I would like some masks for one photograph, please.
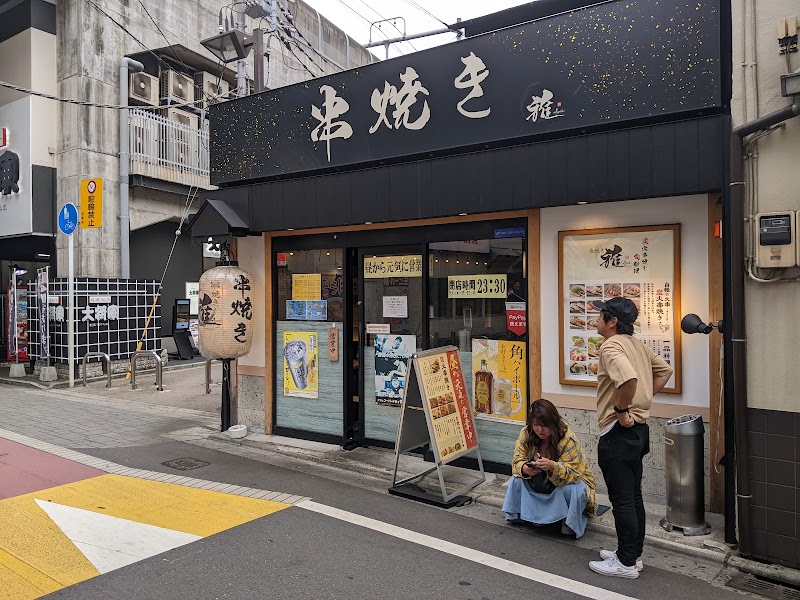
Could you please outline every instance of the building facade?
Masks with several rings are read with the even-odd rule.
[[[800,496],[796,495],[800,479],[800,445],[800,407],[796,397],[800,378],[790,357],[793,341],[800,332],[793,316],[800,299],[798,259],[790,257],[797,229],[792,223],[800,209],[800,118],[800,95],[782,96],[781,77],[796,73],[800,66],[797,44],[798,5],[792,2],[733,3],[733,80],[731,109],[734,131],[747,131],[743,138],[735,135],[733,143],[742,149],[731,160],[740,162],[740,176],[731,180],[738,192],[744,226],[741,257],[742,268],[738,270],[745,310],[741,345],[744,394],[737,404],[740,419],[736,426],[737,452],[739,535],[741,551],[756,558],[797,568],[800,564]],[[768,235],[774,223],[786,228],[786,240],[771,241]],[[766,120],[769,125],[747,127]]]
[[[653,406],[653,439],[644,486],[650,500],[665,499],[663,424],[672,417],[694,412],[706,421],[706,498],[709,506],[723,505],[723,476],[710,466],[724,454],[720,420],[720,337],[686,336],[679,331],[682,313],[722,314],[722,241],[714,234],[722,213],[729,118],[729,17],[724,2],[702,1],[688,9],[672,2],[649,8],[614,1],[561,13],[553,3],[537,3],[534,21],[473,36],[456,43],[212,108],[212,182],[220,186],[192,223],[192,236],[235,236],[238,261],[249,271],[264,308],[257,311],[253,350],[238,362],[238,422],[266,431],[343,443],[393,446],[396,436],[405,357],[416,351],[451,345],[459,348],[468,390],[491,377],[495,404],[475,408],[482,455],[494,470],[506,471],[530,401],[540,397],[551,399],[572,425],[591,459],[597,443],[594,389],[598,340],[591,300],[625,295],[641,305],[637,333],[676,367],[676,376]],[[285,352],[300,340],[307,351],[307,375],[298,386]],[[263,117],[243,140],[240,122],[253,112]]]
[[[78,228],[73,235],[76,277],[161,280],[162,321],[149,337],[172,334],[174,300],[191,296],[203,271],[215,262],[214,252],[175,234],[182,219],[196,212],[205,190],[213,189],[209,175],[208,107],[237,95],[237,72],[216,59],[199,43],[224,29],[243,28],[249,36],[260,23],[265,32],[264,85],[269,89],[372,62],[374,57],[303,2],[278,2],[273,16],[270,1],[228,6],[213,1],[152,3],[10,0],[0,2],[0,12],[5,24],[0,37],[4,58],[0,67],[0,81],[43,94],[91,104],[63,102],[4,87],[0,88],[1,161],[8,162],[9,183],[0,194],[0,285],[7,290],[11,263],[28,272],[18,278],[22,287],[42,266],[51,266],[50,279],[67,276],[67,237],[56,232],[56,213],[69,201],[81,208],[82,181],[103,180],[102,193],[94,199],[100,207],[92,227]],[[245,94],[252,91],[255,67],[254,52],[250,52],[241,70]],[[2,302],[2,357],[6,357],[9,338],[8,302]],[[124,58],[142,63],[143,71],[119,73]],[[129,231],[127,269],[122,266],[124,231]],[[27,345],[27,328],[20,326],[19,334]],[[129,198],[126,212],[122,196]]]

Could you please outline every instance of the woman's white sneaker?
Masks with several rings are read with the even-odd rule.
[[[602,575],[635,579],[639,577],[639,571],[633,566],[628,567],[622,564],[615,555],[603,561],[591,561],[589,564],[591,570]]]
[[[606,560],[613,556],[616,556],[616,550],[612,551],[608,550],[600,550],[599,554],[603,560]],[[637,570],[637,571],[641,572],[644,568],[642,559],[638,557],[634,566]]]

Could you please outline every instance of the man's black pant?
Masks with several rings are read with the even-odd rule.
[[[633,566],[642,553],[645,531],[645,513],[641,491],[641,484],[643,468],[642,459],[649,451],[649,425],[637,423],[629,429],[617,424],[606,434],[600,437],[598,448],[598,462],[605,480],[613,510],[618,541],[617,556],[623,565]]]

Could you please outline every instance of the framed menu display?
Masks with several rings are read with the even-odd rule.
[[[670,225],[567,231],[559,232],[559,369],[560,383],[565,385],[596,386],[599,351],[604,339],[596,331],[601,314],[592,306],[592,301],[622,297],[631,299],[640,311],[634,326],[634,336],[650,347],[674,368],[674,374],[663,390],[668,393],[681,393],[680,300],[680,224]]]

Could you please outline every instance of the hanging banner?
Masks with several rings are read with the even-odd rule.
[[[318,334],[313,332],[284,332],[284,396],[290,396],[308,398],[318,398]]]
[[[364,257],[364,278],[370,278],[401,277],[422,277],[422,255],[410,255],[408,256],[382,256]]]
[[[335,324],[330,328],[328,330],[328,358],[330,362],[338,362],[339,358],[339,331]]]
[[[603,339],[596,331],[601,314],[593,304],[594,300],[604,301],[620,297],[629,299],[639,308],[639,316],[633,326],[635,336],[652,349],[674,368],[674,374],[663,391],[679,394],[681,385],[680,336],[680,225],[660,226],[559,232],[560,383],[571,385],[596,385],[599,354]]]
[[[423,403],[432,435],[431,444],[437,462],[449,462],[468,452],[477,446],[477,435],[457,349],[435,352],[418,355],[414,362],[423,397]]]
[[[526,418],[527,394],[527,377],[526,342],[491,340],[477,338],[472,340],[472,359],[473,375],[475,379],[473,389],[475,413],[478,418],[495,420],[524,422]]]
[[[322,300],[321,292],[322,290],[321,280],[321,274],[292,274],[292,300]]]
[[[43,360],[48,360],[50,355],[49,342],[49,320],[48,315],[49,311],[48,300],[49,268],[45,268],[37,270],[37,302],[39,325],[39,357]]]
[[[407,384],[408,361],[413,355],[416,350],[416,336],[410,335],[375,335],[375,391],[377,404],[400,406]]]
[[[521,336],[526,333],[527,327],[526,302],[505,302],[506,309],[507,325],[508,330],[516,335]]]
[[[453,276],[448,276],[448,298],[506,298],[508,289],[507,284],[507,274],[480,275]]]
[[[20,361],[25,361],[29,359],[28,350],[28,320],[27,315],[28,311],[27,290],[27,286],[17,286],[16,295],[15,299],[13,292],[13,287],[9,285],[7,293],[7,306],[8,324],[7,331],[11,333],[7,336],[7,355],[9,360],[16,359],[16,351],[18,347]],[[16,336],[14,332],[14,314],[15,310],[17,315],[16,328]]]

